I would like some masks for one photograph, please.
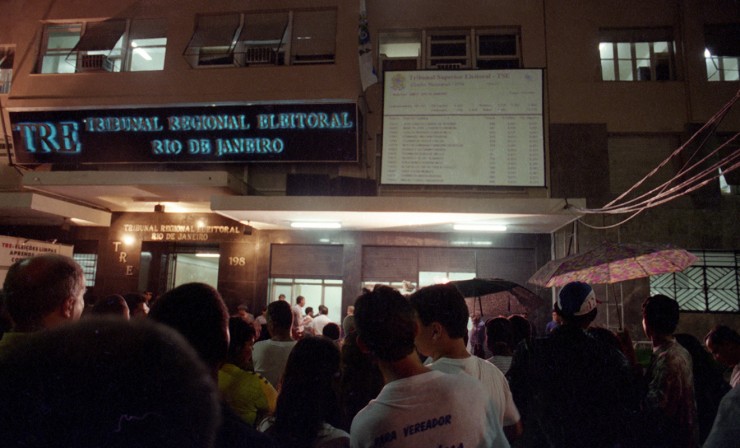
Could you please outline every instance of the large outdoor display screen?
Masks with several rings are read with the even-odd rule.
[[[398,71],[385,73],[381,184],[541,187],[545,186],[545,169],[542,70],[521,69],[517,70],[470,70]]]
[[[356,103],[322,103],[312,104],[245,105],[122,109],[26,111],[10,111],[10,116],[17,164],[51,163],[56,164],[157,163],[289,162],[356,162],[358,158],[358,117]]]

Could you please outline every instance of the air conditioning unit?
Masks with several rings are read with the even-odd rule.
[[[113,62],[107,58],[104,54],[80,54],[77,59],[76,72],[113,71]]]
[[[460,69],[465,67],[465,65],[461,63],[438,63],[433,65],[433,68],[441,70],[453,70]]]

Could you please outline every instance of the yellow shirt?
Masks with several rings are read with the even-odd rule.
[[[250,425],[254,425],[264,416],[274,413],[276,405],[277,393],[274,387],[262,376],[256,373],[243,370],[235,365],[226,363],[220,370],[218,374],[218,386],[225,400],[240,417]]]

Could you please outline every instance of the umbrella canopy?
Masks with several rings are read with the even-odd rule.
[[[697,258],[687,251],[670,245],[652,245],[641,243],[624,243],[604,242],[598,246],[581,253],[550,261],[540,269],[529,279],[528,283],[545,287],[562,286],[573,281],[580,281],[592,284],[609,284],[656,275],[680,271],[691,265]]]
[[[514,282],[501,279],[489,279],[476,278],[467,280],[453,281],[448,282],[455,286],[466,299],[471,316],[477,311],[482,316],[497,316],[502,314],[521,313],[530,311],[546,303],[543,299],[527,288]]]

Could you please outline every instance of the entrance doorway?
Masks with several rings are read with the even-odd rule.
[[[139,282],[139,290],[144,291],[148,290],[160,294],[184,283],[199,282],[207,284],[215,288],[218,286],[219,254],[219,247],[215,245],[200,245],[152,242],[144,242],[142,246]]]

